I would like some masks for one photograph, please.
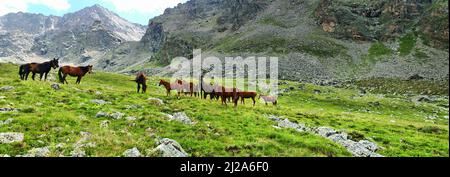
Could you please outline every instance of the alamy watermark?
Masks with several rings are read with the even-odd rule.
[[[227,57],[221,58],[214,56],[202,57],[202,53],[201,49],[195,49],[193,52],[193,57],[191,60],[181,57],[174,58],[170,66],[173,68],[177,68],[177,72],[172,75],[171,82],[175,82],[178,80],[184,80],[195,83],[206,85],[219,85],[228,88],[237,88],[242,91],[256,91],[263,94],[276,96],[278,93],[278,57],[255,57],[257,56],[243,57],[239,56],[235,57]]]

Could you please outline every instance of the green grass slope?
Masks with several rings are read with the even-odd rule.
[[[274,115],[287,118],[292,121],[306,124],[311,127],[326,126],[349,133],[355,138],[364,138],[375,142],[383,148],[379,153],[386,156],[449,156],[449,134],[448,119],[443,118],[448,114],[448,109],[440,105],[448,105],[448,100],[440,99],[434,102],[417,104],[410,101],[410,97],[395,95],[368,94],[360,96],[357,90],[305,85],[303,90],[297,87],[304,84],[294,82],[279,87],[294,87],[294,90],[279,97],[279,107],[267,106],[259,102],[254,108],[250,105],[240,105],[236,111],[231,107],[226,108],[217,101],[201,100],[197,98],[183,97],[178,100],[174,95],[167,97],[163,88],[157,86],[157,78],[149,78],[149,94],[135,94],[135,83],[131,82],[132,76],[98,72],[86,76],[79,85],[74,85],[75,79],[69,78],[70,85],[61,85],[62,90],[53,90],[50,85],[54,82],[20,81],[17,74],[17,66],[8,64],[0,64],[0,87],[7,85],[14,86],[15,90],[0,92],[0,108],[17,108],[21,111],[0,113],[0,122],[10,118],[14,119],[12,123],[0,126],[0,132],[23,132],[25,137],[23,142],[8,144],[0,144],[0,153],[12,156],[25,154],[29,149],[47,146],[51,147],[52,156],[69,156],[76,143],[82,138],[79,132],[88,132],[93,135],[88,141],[96,145],[84,148],[88,156],[121,156],[126,149],[137,147],[144,155],[155,146],[155,137],[170,138],[178,141],[190,156],[346,156],[352,156],[345,148],[329,140],[319,136],[287,129],[277,129],[273,127],[274,123],[265,116]],[[193,126],[166,120],[164,113],[172,114],[176,112],[184,112],[197,123]],[[98,111],[109,112],[119,112],[138,118],[133,121],[124,119],[116,120],[95,117]],[[151,97],[163,99],[166,104],[158,106],[146,100]],[[112,103],[101,106],[91,103],[91,99],[101,99]],[[105,120],[112,122],[104,129],[99,125]],[[320,89],[322,94],[314,94],[314,89]],[[54,147],[61,142],[63,147],[59,149]],[[425,118],[430,116],[434,116],[433,121]]]

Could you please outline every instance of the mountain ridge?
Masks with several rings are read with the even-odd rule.
[[[105,52],[123,42],[130,41],[140,41],[145,31],[145,26],[129,22],[107,9],[99,5],[93,5],[72,13],[69,13],[62,16],[46,16],[41,14],[25,13],[11,13],[0,17],[0,35],[2,35],[0,42],[2,49],[0,49],[0,56],[3,60],[18,63],[40,60],[45,60],[46,58],[61,57],[63,62],[76,64],[89,63],[94,63],[97,58],[102,56]],[[95,52],[95,56],[91,55]]]

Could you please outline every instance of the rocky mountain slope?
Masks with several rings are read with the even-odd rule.
[[[129,22],[105,8],[98,5],[94,5],[73,13],[67,14],[61,17],[53,16],[45,16],[40,14],[22,13],[13,13],[0,17],[0,45],[2,46],[0,50],[0,56],[4,61],[7,57],[14,62],[21,62],[30,61],[36,58],[44,58],[61,57],[63,61],[72,63],[81,64],[86,62],[91,63],[102,56],[107,51],[126,41],[139,41],[145,32],[145,27],[140,25]]]
[[[134,71],[146,69],[151,73],[160,72],[154,69],[155,65],[166,65],[176,56],[192,57],[192,49],[201,48],[206,55],[225,56],[276,56],[280,58],[280,74],[283,79],[312,81],[317,80],[346,79],[378,77],[393,77],[408,78],[414,75],[419,75],[428,79],[448,79],[448,6],[446,1],[429,1],[425,0],[403,1],[330,0],[311,1],[305,0],[274,0],[266,1],[244,0],[229,1],[209,0],[192,0],[173,8],[167,9],[164,14],[150,20],[148,30],[136,48],[130,49],[128,44],[110,52],[109,57],[97,64],[102,68],[112,68],[117,71]],[[130,67],[129,59],[135,56],[146,56],[138,66]]]
[[[202,49],[204,56],[214,55],[219,57],[232,56],[272,56],[279,57],[280,79],[327,82],[334,80],[365,79],[374,77],[407,78],[414,76],[434,80],[448,79],[448,2],[441,0],[432,1],[426,0],[385,0],[379,1],[357,0],[287,0],[232,0],[228,1],[212,0],[191,0],[174,8],[166,9],[163,14],[150,20],[144,35],[144,27],[127,22],[108,10],[98,5],[61,17],[48,17],[40,15],[23,14],[10,14],[0,18],[0,46],[0,57],[9,56],[21,56],[22,61],[34,56],[49,58],[55,56],[63,56],[63,61],[79,64],[90,63],[103,70],[132,73],[143,70],[151,74],[169,75],[167,66],[173,58],[180,56],[191,58],[193,49]]]

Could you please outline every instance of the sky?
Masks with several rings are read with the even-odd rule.
[[[188,0],[0,0],[0,16],[14,12],[19,12],[40,13],[46,15],[52,15],[61,16],[67,13],[74,12],[86,7],[98,4],[116,13],[120,16],[132,22],[146,25],[150,19],[163,13],[166,8],[175,7],[177,4],[186,2]]]

